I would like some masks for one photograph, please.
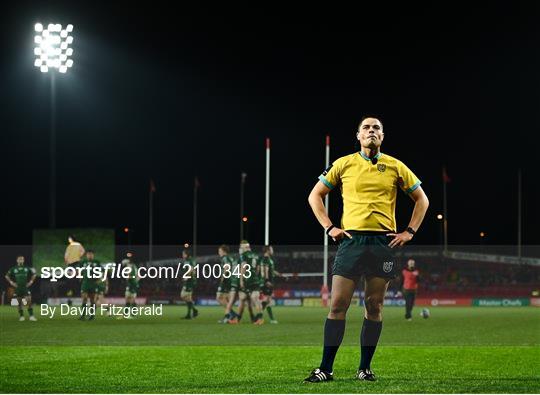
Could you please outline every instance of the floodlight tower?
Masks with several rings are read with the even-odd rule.
[[[73,24],[68,24],[65,28],[60,24],[55,24],[49,23],[46,28],[40,23],[36,23],[34,29],[36,34],[34,38],[35,47],[34,50],[35,59],[34,64],[42,73],[50,73],[51,81],[50,139],[50,201],[49,228],[56,228],[56,106],[55,77],[56,71],[63,74],[74,65],[72,59],[73,51],[71,45],[73,42]]]

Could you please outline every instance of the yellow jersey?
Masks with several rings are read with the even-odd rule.
[[[388,155],[380,153],[375,156],[376,164],[361,151],[338,159],[320,175],[319,180],[331,189],[340,186],[343,202],[343,211],[341,223],[341,228],[346,230],[369,231],[396,231],[395,209],[398,185],[407,195],[418,188],[421,182],[410,169],[405,166],[402,162]]]
[[[65,255],[65,260],[66,264],[70,265],[76,262],[79,262],[81,258],[85,251],[83,247],[80,243],[76,242],[74,242],[69,244],[66,248]]]

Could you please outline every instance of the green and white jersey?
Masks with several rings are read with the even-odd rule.
[[[107,268],[107,264],[100,264],[101,268],[102,268],[101,275],[97,280],[98,284],[105,284],[107,280],[107,277],[104,277]]]
[[[273,259],[272,258],[267,256],[263,256],[261,259],[260,264],[262,266],[263,272],[264,273],[265,268],[268,267],[268,281],[273,282],[275,275],[275,263]]]
[[[139,279],[137,274],[138,270],[138,269],[137,265],[133,263],[130,263],[125,266],[130,268],[130,271],[127,280],[127,286],[130,288],[138,288],[139,286]]]
[[[188,257],[190,258],[185,259],[182,267],[185,269],[185,276],[183,276],[184,280],[184,286],[189,287],[193,287],[196,283],[196,275],[193,268],[194,268],[196,264],[196,260],[192,257]],[[190,267],[188,268],[183,265],[187,265]],[[189,270],[190,274],[186,274]]]
[[[229,256],[232,261],[231,275],[230,279],[232,287],[237,288],[239,287],[240,272],[240,268],[239,257],[235,257],[230,255]]]
[[[248,289],[255,289],[260,286],[261,281],[259,261],[258,256],[254,252],[250,251],[246,251],[240,255],[239,260],[240,265],[249,265],[249,268],[245,269],[243,283],[244,281],[244,287]],[[239,268],[242,269],[242,266]]]
[[[94,274],[92,270],[97,267],[101,268],[101,265],[99,261],[94,259],[95,260],[91,261],[85,259],[80,262],[80,267],[84,268],[83,269],[81,273],[82,277],[82,284],[97,284],[97,283],[99,279],[97,278],[93,278]],[[87,272],[90,271],[90,273]],[[89,268],[91,269],[86,269]]]
[[[35,269],[31,267],[25,266],[20,266],[18,265],[13,267],[8,271],[8,275],[11,280],[16,283],[18,289],[23,289],[27,288],[27,283],[36,273]]]
[[[235,264],[235,260],[229,255],[225,255],[220,258],[221,260],[221,264],[223,276],[222,281],[223,284],[228,284],[231,282],[231,278],[233,275],[233,271]]]
[[[224,268],[225,269],[227,265],[229,266],[228,270],[232,271],[233,267],[235,263],[234,261],[236,260],[229,255],[225,255],[221,257],[221,262],[222,268]]]

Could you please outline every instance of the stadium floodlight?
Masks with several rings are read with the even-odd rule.
[[[36,57],[34,64],[41,72],[45,73],[51,70],[56,70],[62,73],[66,73],[68,68],[73,67],[73,61],[71,58],[74,50],[70,47],[73,42],[73,37],[71,34],[73,30],[73,24],[68,24],[64,29],[61,24],[57,24],[49,23],[44,30],[44,25],[40,23],[36,23],[34,27],[36,34],[34,41],[36,45],[34,49],[34,54]]]
[[[51,71],[50,75],[51,87],[51,134],[50,155],[51,159],[50,174],[50,222],[49,226],[54,229],[56,226],[56,143],[56,125],[55,121],[56,105],[55,71],[64,74],[73,66],[73,50],[70,45],[73,44],[73,25],[69,24],[63,28],[62,24],[57,24],[50,23],[46,25],[37,22],[34,26],[35,35],[34,40],[35,46],[33,51],[35,56],[34,66],[44,73]]]

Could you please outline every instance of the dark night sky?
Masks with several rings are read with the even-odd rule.
[[[539,244],[540,195],[538,159],[540,56],[539,10],[495,5],[474,9],[452,9],[450,5],[395,9],[388,5],[379,9],[321,9],[309,14],[289,10],[173,9],[152,1],[152,8],[137,8],[134,3],[103,5],[68,2],[14,2],[2,6],[2,43],[0,164],[2,169],[0,244],[31,244],[31,230],[48,226],[49,135],[49,80],[33,66],[33,26],[35,22],[74,23],[74,68],[57,80],[58,227],[133,227],[135,243],[147,243],[148,179],[155,179],[155,241],[160,244],[182,243],[191,239],[193,176],[200,178],[199,243],[238,242],[240,171],[247,172],[246,211],[250,218],[249,235],[253,243],[263,242],[264,216],[264,137],[272,138],[271,241],[275,244],[312,244],[320,242],[321,231],[307,204],[307,195],[324,166],[324,135],[332,135],[332,159],[352,152],[356,124],[364,113],[380,114],[387,134],[382,150],[404,161],[421,179],[432,204],[416,243],[438,243],[440,226],[435,217],[442,207],[441,167],[445,163],[452,181],[449,185],[449,222],[451,243],[478,243],[480,230],[486,231],[488,244],[512,244],[516,242],[517,170],[523,168],[524,244]],[[410,200],[400,195],[397,214],[400,226],[406,225],[412,209]],[[338,197],[335,192],[331,202],[334,221],[338,220]]]

